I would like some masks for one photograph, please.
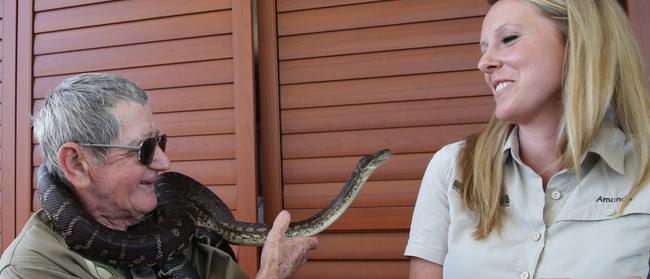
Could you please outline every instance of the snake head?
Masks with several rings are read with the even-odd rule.
[[[367,155],[361,159],[360,158],[359,165],[360,169],[370,170],[373,171],[377,168],[383,164],[389,159],[391,155],[391,151],[387,149],[384,149],[376,153],[369,155]]]

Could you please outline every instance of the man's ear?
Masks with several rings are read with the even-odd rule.
[[[90,177],[89,166],[87,160],[89,159],[87,155],[79,144],[72,142],[68,142],[59,147],[58,156],[59,163],[65,176],[72,185],[77,188],[87,188],[90,184]]]

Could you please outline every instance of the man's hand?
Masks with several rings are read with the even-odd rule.
[[[261,266],[256,278],[277,279],[282,279],[291,277],[297,270],[301,266],[306,262],[308,251],[318,247],[318,240],[314,237],[300,237],[286,238],[285,234],[290,222],[290,215],[287,211],[283,211],[278,214],[275,220],[272,228],[268,235],[261,254]]]

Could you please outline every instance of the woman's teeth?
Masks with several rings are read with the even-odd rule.
[[[509,85],[509,82],[501,82],[496,86],[495,91],[498,92],[505,88]]]

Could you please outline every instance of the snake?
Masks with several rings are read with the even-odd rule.
[[[204,228],[215,233],[228,243],[236,245],[263,246],[272,226],[264,223],[251,223],[237,221],[225,203],[215,194],[201,183],[186,175],[176,172],[165,172],[158,175],[154,184],[156,197],[158,201],[157,207],[138,224],[124,231],[113,230],[100,224],[76,202],[71,185],[57,176],[49,173],[43,164],[39,169],[38,182],[37,186],[42,208],[54,231],[61,236],[69,248],[88,258],[114,266],[127,268],[160,266],[164,262],[179,262],[178,266],[188,266],[181,252],[191,245],[192,239],[196,237],[197,228]],[[373,172],[391,157],[391,150],[385,149],[376,153],[364,156],[358,162],[344,186],[330,204],[309,218],[291,223],[285,233],[286,237],[313,236],[323,231],[336,221],[348,208]]]

